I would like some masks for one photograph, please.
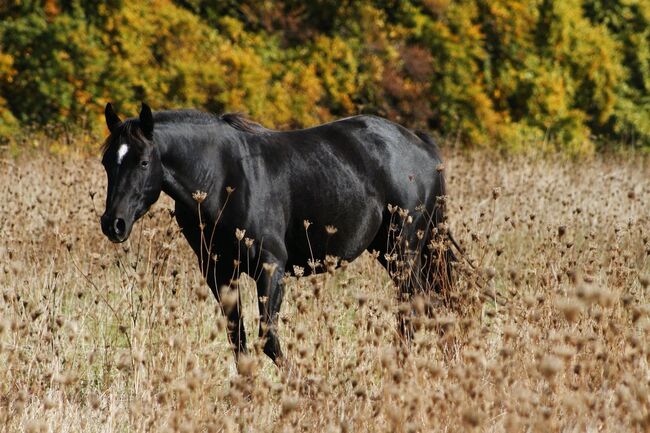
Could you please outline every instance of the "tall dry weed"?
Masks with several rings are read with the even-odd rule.
[[[165,431],[176,432],[322,431],[327,432],[381,431],[402,432],[455,431],[648,431],[650,427],[650,293],[649,172],[646,160],[568,162],[494,159],[479,155],[447,157],[449,225],[467,255],[457,265],[459,280],[443,302],[430,304],[434,314],[413,316],[415,332],[412,348],[404,358],[395,342],[396,314],[401,307],[389,274],[368,255],[324,276],[289,278],[279,331],[293,368],[279,370],[263,354],[258,344],[240,363],[237,375],[225,337],[225,323],[172,216],[170,200],[163,200],[137,225],[129,242],[117,246],[104,239],[97,220],[103,210],[104,178],[98,160],[41,158],[0,163],[0,431],[61,432]],[[254,282],[244,277],[239,288],[248,330],[258,329]],[[423,310],[416,299],[414,311]]]

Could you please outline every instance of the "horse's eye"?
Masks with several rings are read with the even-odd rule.
[[[140,162],[141,166],[141,167],[145,168],[147,167],[149,162],[145,160],[144,160]]]

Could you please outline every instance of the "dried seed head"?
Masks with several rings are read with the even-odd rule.
[[[563,314],[565,318],[568,322],[573,323],[577,321],[579,317],[583,307],[582,303],[576,300],[568,299],[560,299],[555,304],[559,311]]]
[[[320,260],[316,259],[317,260],[308,259],[307,263],[310,268],[314,271],[319,267],[321,266],[321,264]]]
[[[240,374],[245,377],[251,377],[254,375],[256,368],[256,362],[254,357],[242,354],[238,356],[237,363],[237,369]]]
[[[202,286],[196,288],[195,292],[197,297],[200,301],[204,301],[208,298],[210,293],[208,289]]]
[[[467,408],[462,411],[462,419],[463,423],[473,428],[479,426],[481,422],[481,414],[479,410],[475,408]]]
[[[331,225],[326,225],[325,228],[327,234],[330,235],[334,235],[338,230],[337,228]]]
[[[43,406],[45,410],[49,410],[55,407],[56,407],[56,401],[49,397],[45,397],[43,401]]]
[[[298,398],[289,396],[284,396],[281,402],[281,404],[282,416],[286,416],[297,408],[299,402]]]
[[[24,428],[26,433],[36,433],[47,432],[48,430],[48,426],[46,422],[41,420],[31,420],[26,423]]]
[[[269,277],[273,275],[275,272],[277,268],[277,264],[275,263],[263,263],[263,268],[267,273],[269,276]]]
[[[516,337],[518,332],[516,327],[515,326],[510,324],[511,325],[508,325],[504,326],[503,331],[504,337],[508,340],[512,339]]]
[[[650,285],[650,276],[648,275],[643,275],[639,276],[639,281],[642,287],[645,289]]]
[[[237,228],[236,230],[235,228],[235,236],[238,241],[240,241],[244,238],[246,231],[245,229],[241,229]]]
[[[564,361],[568,361],[576,354],[576,350],[575,347],[567,345],[559,345],[561,346],[555,347],[552,352],[560,358],[566,360]]]
[[[207,192],[206,192],[198,190],[193,193],[192,192],[192,197],[196,202],[200,204],[201,203],[205,200],[207,196]]]
[[[226,286],[222,286],[221,293],[220,297],[222,306],[224,311],[227,315],[237,304],[239,300],[238,291],[236,290],[230,289]]]
[[[540,372],[547,380],[551,380],[562,368],[562,363],[560,359],[555,356],[551,355],[544,355],[538,366]]]

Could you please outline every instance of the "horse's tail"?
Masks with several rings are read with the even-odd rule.
[[[428,134],[422,131],[414,131],[415,135],[432,148],[435,153],[436,159],[441,162],[438,167],[435,167],[436,184],[434,189],[436,199],[432,215],[431,225],[436,231],[436,240],[444,246],[444,250],[441,256],[438,260],[442,259],[437,272],[438,275],[433,284],[433,290],[440,291],[453,286],[453,263],[457,262],[458,260],[452,249],[452,246],[456,247],[461,255],[463,254],[461,249],[446,224],[446,204],[447,190],[443,167],[439,148],[435,140]]]

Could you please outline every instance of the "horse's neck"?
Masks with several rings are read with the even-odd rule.
[[[177,203],[190,208],[196,208],[196,199],[192,196],[197,192],[205,192],[209,194],[219,191],[221,179],[218,172],[210,168],[216,166],[218,161],[211,162],[210,149],[218,144],[211,142],[211,138],[207,133],[205,139],[196,138],[189,141],[186,137],[177,137],[172,134],[166,134],[159,144],[160,154],[163,167],[163,191]]]

